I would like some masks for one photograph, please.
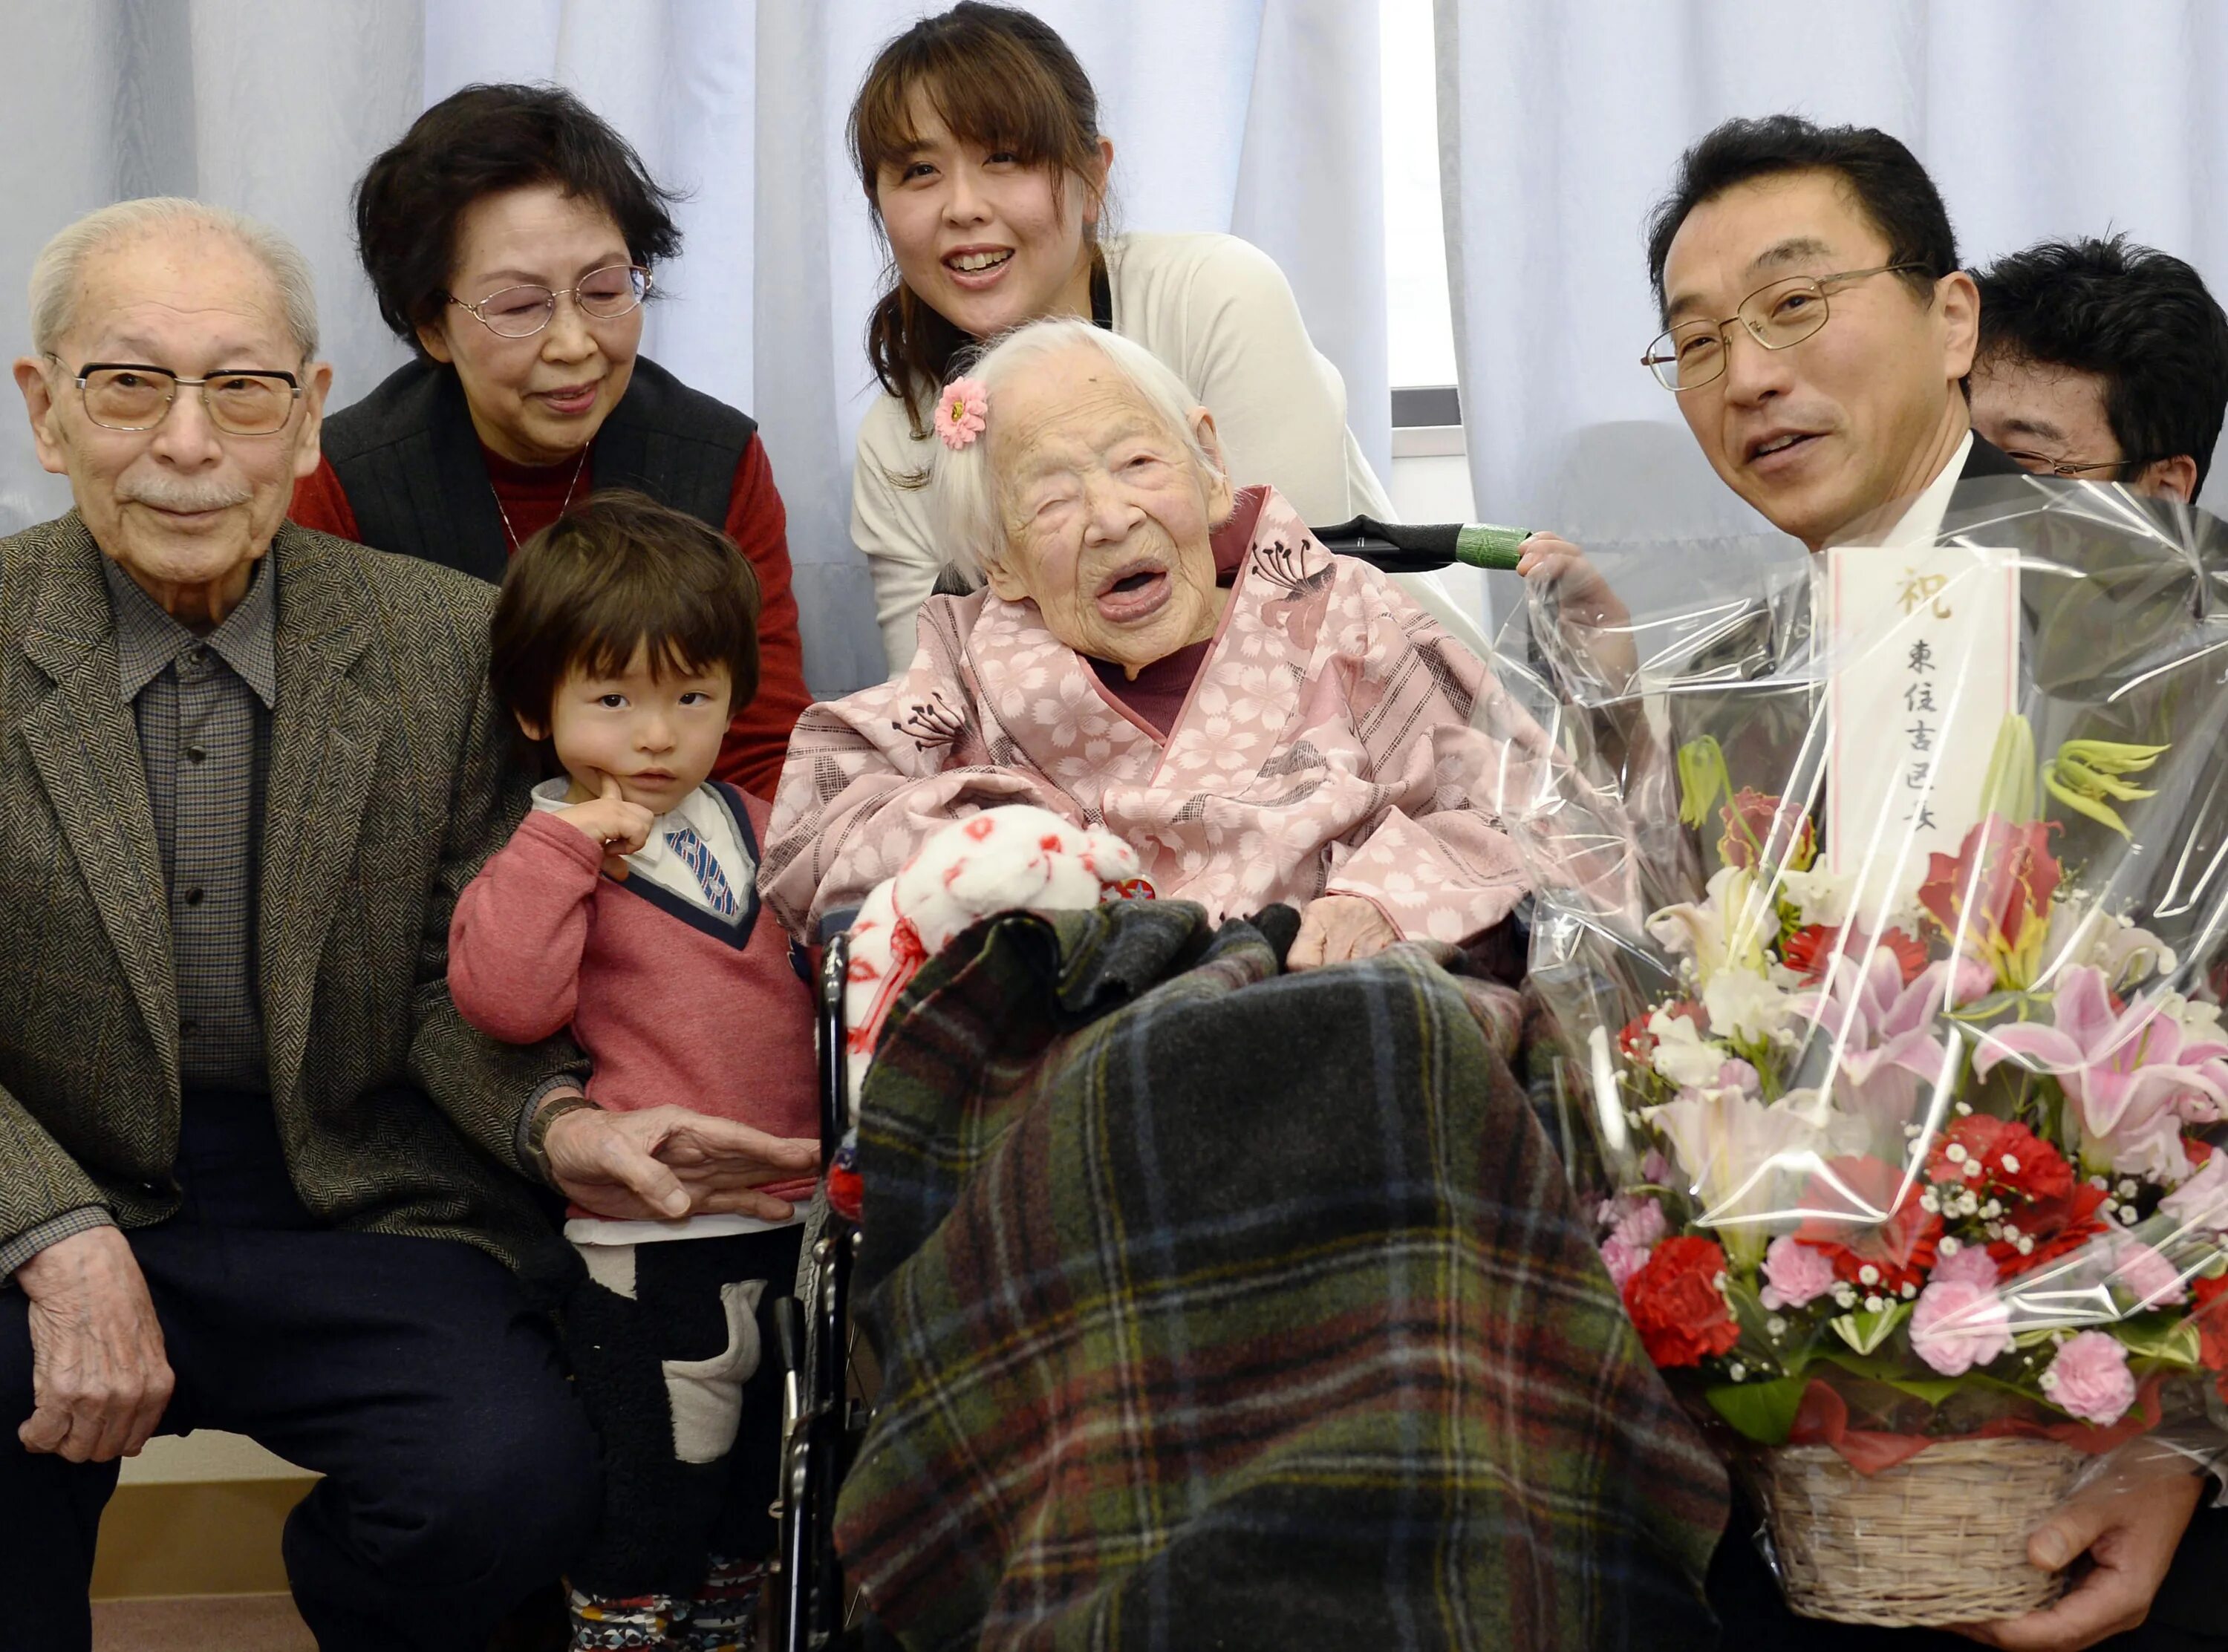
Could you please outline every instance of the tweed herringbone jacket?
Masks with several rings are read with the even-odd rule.
[[[296,1190],[310,1210],[339,1228],[471,1241],[538,1284],[560,1278],[566,1254],[523,1180],[515,1132],[528,1095],[544,1078],[586,1065],[569,1039],[507,1047],[468,1028],[452,1006],[445,982],[447,932],[457,895],[527,811],[528,779],[509,758],[509,730],[486,686],[490,586],[417,559],[389,555],[285,523],[275,535],[277,684],[260,845],[256,948],[272,1100]],[[97,545],[75,512],[0,541],[0,1241],[84,1205],[104,1205],[125,1228],[161,1221],[181,1202],[172,1172],[180,1131],[179,1029],[163,877],[135,723],[119,692],[118,647]]]

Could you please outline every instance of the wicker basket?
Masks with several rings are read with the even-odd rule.
[[[1758,1481],[1786,1597],[1792,1609],[1806,1616],[1879,1626],[1936,1626],[2012,1616],[2047,1605],[2061,1593],[2065,1578],[2034,1568],[2026,1558],[2026,1539],[2043,1516],[2065,1498],[2084,1460],[2071,1449],[2052,1441],[2008,1437],[1943,1440],[1901,1464],[1871,1476],[1860,1475],[1828,1446],[1786,1446],[1760,1454]]]

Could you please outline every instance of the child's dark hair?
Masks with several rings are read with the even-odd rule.
[[[559,686],[575,671],[598,675],[621,673],[643,647],[658,672],[690,673],[725,664],[733,682],[730,713],[749,703],[757,689],[759,586],[748,559],[729,538],[693,516],[664,506],[632,489],[596,491],[578,507],[528,539],[510,562],[491,622],[490,679],[496,698],[517,718],[546,730]]]

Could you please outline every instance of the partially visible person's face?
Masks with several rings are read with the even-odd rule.
[[[549,738],[571,781],[567,800],[577,804],[599,797],[605,775],[618,781],[624,800],[661,815],[673,809],[710,775],[728,725],[733,679],[725,663],[697,670],[653,669],[646,647],[638,647],[624,671],[607,675],[572,670],[555,691],[547,729],[521,717],[521,728],[532,739]]]
[[[2149,462],[2123,478],[2116,463],[2127,456],[2112,431],[2106,406],[2107,380],[2100,374],[1992,350],[1975,363],[1971,383],[1972,419],[1977,432],[2031,471],[2047,475],[2058,464],[2081,465],[2075,479],[2098,482],[2125,481],[2136,491],[2188,501],[2194,488],[2196,465],[2191,460]],[[2090,468],[2091,462],[2115,462],[2113,468]]]
[[[993,590],[1005,601],[1034,601],[1048,631],[1078,653],[1119,664],[1130,673],[1214,634],[1226,596],[1218,587],[1210,532],[1233,507],[1232,487],[1220,474],[1202,472],[1177,432],[1171,431],[1098,350],[1078,345],[999,390],[987,435],[1006,543],[1002,563],[987,576]],[[1209,455],[1220,463],[1211,418],[1204,408],[1193,410],[1192,424]]]
[[[321,408],[331,379],[330,364],[305,362],[287,321],[278,285],[261,261],[219,230],[139,235],[95,252],[84,262],[69,329],[55,348],[61,360],[28,356],[14,364],[43,468],[69,476],[76,505],[99,546],[182,623],[213,627],[238,602],[288,509],[295,481],[317,469]],[[153,429],[119,431],[93,422],[74,378],[93,363],[160,367],[183,378],[221,378],[227,370],[291,373],[303,389],[280,431],[244,437],[217,429],[197,388],[182,385]]]
[[[545,328],[525,338],[502,337],[457,303],[445,306],[439,323],[419,328],[419,337],[427,354],[457,370],[480,439],[493,451],[519,464],[547,466],[573,459],[593,437],[627,388],[641,341],[644,314],[639,306],[616,318],[598,318],[581,310],[575,297],[560,297]],[[461,214],[450,292],[462,303],[480,303],[506,290],[529,284],[564,294],[595,271],[622,270],[632,261],[619,226],[599,202],[566,194],[554,184],[537,184],[483,196]]]
[[[1728,486],[1779,527],[1815,549],[1886,504],[1921,492],[1962,440],[1968,423],[1956,382],[1971,367],[1978,303],[1970,277],[1956,271],[1936,284],[1931,303],[1921,302],[1900,276],[1879,275],[1828,289],[1829,322],[1816,334],[1789,348],[1767,352],[1740,326],[1731,327],[1726,369],[1719,378],[1675,397],[1707,461]],[[1671,324],[1732,316],[1749,293],[1779,278],[1875,268],[1890,261],[1888,245],[1836,174],[1809,171],[1776,175],[1735,186],[1691,211],[1673,239],[1665,266],[1665,291]]]
[[[1013,156],[952,135],[925,95],[915,92],[910,117],[919,144],[911,153],[880,169],[874,197],[900,279],[915,295],[964,333],[981,339],[1049,315],[1087,315],[1090,306],[1087,228],[1096,224],[1111,144],[1102,139],[1099,176],[1092,180],[1059,176],[1048,164],[1025,168]]]

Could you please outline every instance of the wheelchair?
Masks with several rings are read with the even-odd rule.
[[[849,1285],[861,1232],[823,1198],[817,1201],[818,1232],[809,1234],[797,1295],[775,1304],[775,1325],[784,1374],[780,1488],[773,1510],[780,1532],[773,1578],[765,1597],[772,1608],[761,1626],[761,1652],[829,1652],[861,1644],[834,1540],[835,1502],[868,1426],[868,1399],[855,1392]],[[816,1030],[823,1164],[831,1164],[848,1126],[851,1106],[847,1064],[844,1000],[849,963],[848,936],[839,931],[826,939],[816,983]]]
[[[835,1506],[846,1475],[855,1460],[872,1413],[855,1362],[849,1290],[862,1231],[827,1203],[817,1200],[818,1231],[809,1234],[796,1295],[775,1304],[776,1331],[784,1370],[781,1482],[774,1511],[781,1534],[760,1630],[760,1652],[854,1652],[867,1646],[859,1604],[847,1587],[834,1539]],[[1359,516],[1337,526],[1313,530],[1319,542],[1335,554],[1354,556],[1389,573],[1430,572],[1457,562],[1489,570],[1514,571],[1524,531],[1480,525],[1389,525]],[[846,913],[831,916],[816,982],[819,1120],[823,1166],[832,1163],[851,1119],[844,999],[849,965]]]

